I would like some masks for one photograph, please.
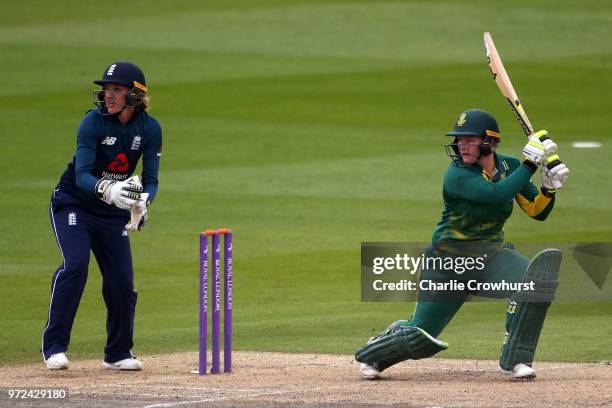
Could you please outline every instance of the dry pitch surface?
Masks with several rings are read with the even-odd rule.
[[[0,401],[0,406],[9,406],[130,407],[319,407],[323,406],[342,407],[389,406],[418,407],[549,407],[584,406],[605,407],[612,406],[612,366],[603,364],[537,363],[538,379],[529,382],[513,380],[496,372],[496,361],[433,359],[406,362],[387,370],[380,381],[368,381],[360,379],[357,364],[351,356],[342,355],[236,352],[234,359],[235,372],[230,374],[199,376],[189,372],[196,367],[197,353],[147,356],[143,358],[145,369],[140,372],[119,372],[101,369],[101,361],[73,361],[70,370],[48,371],[41,364],[1,367],[0,387],[68,387],[70,396],[64,404],[39,402],[31,403],[16,403],[3,397]]]

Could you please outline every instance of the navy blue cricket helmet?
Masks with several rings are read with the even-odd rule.
[[[126,94],[127,100],[127,106],[140,107],[142,106],[147,89],[146,82],[144,74],[140,68],[134,64],[124,61],[117,61],[109,65],[106,69],[101,79],[92,81],[96,84],[103,86],[109,83],[114,83],[125,86],[131,90]],[[100,91],[94,91],[94,104],[100,107],[104,110],[104,90]]]
[[[129,62],[123,61],[118,61],[109,65],[106,69],[101,80],[97,80],[93,81],[95,84],[102,85],[109,83],[116,83],[125,86],[130,89],[136,88],[143,92],[147,92],[146,82],[144,74],[139,67]]]

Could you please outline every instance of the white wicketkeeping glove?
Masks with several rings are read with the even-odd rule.
[[[139,200],[137,200],[135,205],[131,208],[130,213],[130,222],[124,227],[128,231],[141,231],[144,227],[148,218],[148,201],[149,193],[142,193]]]
[[[96,195],[102,200],[109,204],[113,204],[119,208],[126,209],[131,209],[140,198],[141,193],[143,189],[142,185],[138,176],[134,176],[124,181],[117,181],[103,178],[98,181],[95,187]]]
[[[544,129],[530,136],[528,141],[523,150],[523,156],[528,160],[538,165],[544,162],[547,156],[547,150],[540,137],[547,137],[547,133]],[[556,150],[556,144],[555,147]]]

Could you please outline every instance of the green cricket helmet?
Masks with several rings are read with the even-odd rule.
[[[479,158],[492,153],[491,142],[494,141],[498,145],[501,141],[501,136],[498,124],[493,115],[486,111],[479,109],[470,109],[461,113],[455,122],[454,129],[445,135],[455,137],[454,142],[445,145],[447,155],[454,160],[461,160],[458,147],[458,138],[462,137],[479,136],[483,138],[483,142],[479,146],[480,153]]]

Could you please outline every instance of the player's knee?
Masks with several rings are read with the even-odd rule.
[[[72,274],[77,275],[86,276],[89,264],[89,256],[73,256],[69,257],[66,257],[64,265],[64,269],[67,274]]]
[[[109,293],[115,293],[124,295],[131,296],[134,291],[134,288],[132,280],[124,278],[116,278],[112,279],[104,279],[103,286],[103,291]]]

